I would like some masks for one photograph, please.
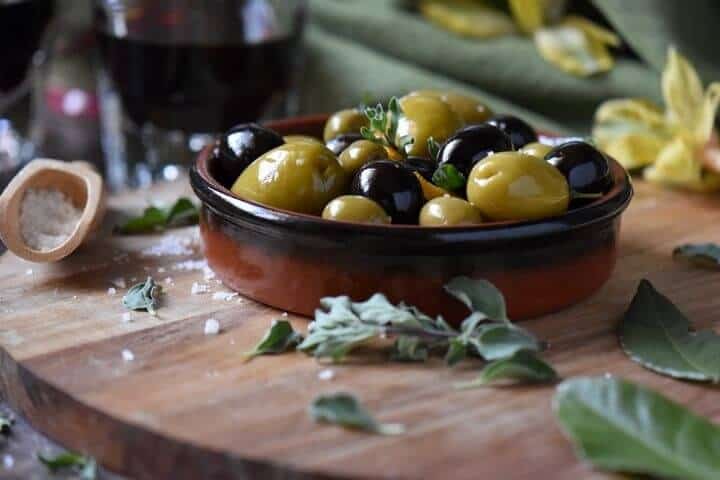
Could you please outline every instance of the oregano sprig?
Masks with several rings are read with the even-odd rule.
[[[406,148],[414,143],[414,137],[407,135],[397,138],[397,134],[399,122],[402,112],[399,101],[396,97],[392,97],[388,102],[387,111],[380,102],[374,107],[368,106],[364,107],[363,111],[369,122],[369,127],[365,127],[361,128],[360,133],[365,139],[394,149],[403,154],[406,152]]]

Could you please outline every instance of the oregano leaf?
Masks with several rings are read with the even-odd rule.
[[[433,174],[432,179],[432,183],[448,191],[455,191],[464,187],[467,181],[464,175],[452,164],[446,163],[447,164],[440,165]]]
[[[498,381],[509,381],[525,383],[545,383],[554,381],[558,378],[555,370],[547,363],[538,357],[533,352],[525,350],[519,350],[511,356],[494,361],[486,365],[476,380],[469,382],[461,383],[455,386],[460,389],[473,388],[486,385]]]
[[[466,305],[471,311],[483,313],[488,318],[494,321],[509,322],[507,315],[505,301],[503,295],[493,284],[488,281],[483,279],[477,280],[462,276],[454,278],[444,286],[445,291]]]
[[[159,301],[159,296],[163,288],[153,280],[149,275],[145,282],[137,284],[131,287],[122,299],[122,303],[125,308],[132,310],[145,310],[152,315],[156,315],[156,311]]]
[[[303,339],[302,335],[295,331],[289,321],[285,320],[274,320],[270,327],[252,351],[245,353],[247,361],[259,355],[276,354],[285,352],[301,343]]]
[[[715,269],[720,269],[720,246],[712,243],[704,243],[702,244],[685,244],[678,247],[673,250],[673,258],[683,260],[700,267]]]
[[[310,407],[310,415],[315,421],[335,424],[345,428],[364,431],[384,435],[395,435],[404,433],[405,429],[402,424],[385,424],[377,422],[372,416],[358,401],[354,396],[348,393],[341,392],[339,393],[322,395],[314,399]]]

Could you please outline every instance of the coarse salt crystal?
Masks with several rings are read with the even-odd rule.
[[[133,352],[128,349],[124,349],[123,351],[122,349],[122,357],[125,362],[129,362],[134,360],[134,356]]]
[[[9,454],[5,454],[4,456],[3,454],[3,465],[6,470],[12,469],[14,466],[15,461],[13,456]]]
[[[220,326],[218,321],[213,318],[209,318],[211,319],[207,319],[204,325],[204,335],[217,335],[220,330]]]
[[[283,312],[281,316],[284,317],[288,317],[288,312]]]
[[[197,282],[194,282],[191,287],[191,294],[201,294],[206,293],[210,291],[210,287],[209,286],[205,284],[201,284]]]
[[[20,219],[19,219],[21,235],[26,244],[35,250],[48,251],[57,247],[67,240],[74,231],[82,214],[82,209],[75,207],[68,196],[56,189],[42,189],[28,188],[23,195],[20,206]]]
[[[158,273],[163,273],[167,270],[163,267],[159,267],[157,270]]]
[[[111,279],[111,283],[117,288],[119,288],[123,289],[127,287],[127,285],[123,277],[119,277],[112,280]]]
[[[116,288],[112,287],[111,287],[107,289],[107,294],[113,296],[114,294],[115,296],[117,292]]]
[[[31,269],[27,269],[25,273],[27,274],[25,275],[31,275],[33,274],[33,270]]]
[[[128,323],[132,321],[132,316],[131,312],[126,312],[122,314],[121,321],[124,323]]]
[[[205,265],[203,268],[203,275],[205,280],[209,280],[214,279],[216,275],[215,273],[209,266]]]
[[[333,379],[335,375],[334,371],[330,369],[325,369],[321,371],[320,371],[317,376],[319,380],[323,380],[328,381]]]
[[[173,282],[173,281],[172,277],[167,277],[164,279],[164,283],[168,284],[172,284]]]
[[[189,255],[193,253],[193,251],[190,247],[192,243],[192,240],[188,238],[175,235],[166,235],[158,243],[141,251],[141,254],[145,256],[174,256]]]
[[[217,292],[213,293],[212,298],[213,300],[230,301],[234,298],[238,296],[238,293],[234,292],[224,291],[219,291],[221,292]]]
[[[204,260],[187,260],[175,263],[172,267],[173,270],[187,271],[200,270],[204,270],[207,266],[207,262]]]

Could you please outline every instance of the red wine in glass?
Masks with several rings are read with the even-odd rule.
[[[52,17],[54,9],[54,4],[52,0],[18,0],[4,1],[0,0],[0,98],[11,94],[22,84],[26,77],[34,54],[40,46],[43,34]]]

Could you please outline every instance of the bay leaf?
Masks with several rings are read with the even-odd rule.
[[[653,391],[621,379],[609,377],[576,378],[565,381],[558,386],[553,402],[556,418],[575,446],[579,456],[601,469],[620,472],[648,474],[664,478],[691,480],[717,480],[720,470],[720,427]]]
[[[377,422],[372,416],[358,401],[354,396],[348,393],[340,392],[340,393],[321,395],[312,402],[310,409],[310,415],[315,421],[335,424],[345,428],[364,431],[384,435],[395,435],[403,433],[406,429],[400,424],[385,424]]]
[[[628,310],[620,324],[619,335],[622,348],[631,359],[652,370],[671,377],[702,381],[720,382],[720,336],[710,330],[692,331],[690,322],[674,304],[654,288],[648,280],[642,280]]]

